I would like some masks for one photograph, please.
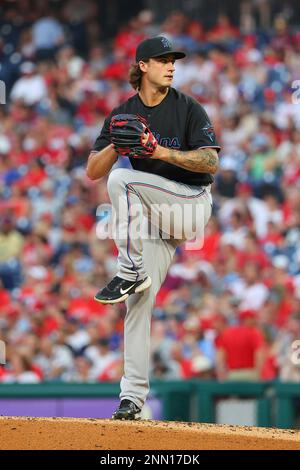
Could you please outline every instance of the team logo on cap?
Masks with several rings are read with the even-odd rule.
[[[167,38],[163,37],[161,40],[162,43],[164,48],[172,49],[171,48],[171,44],[169,40]]]

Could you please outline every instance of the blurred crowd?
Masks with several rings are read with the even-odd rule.
[[[98,239],[96,228],[104,214],[97,209],[100,204],[109,203],[105,179],[94,183],[85,176],[87,157],[108,112],[134,93],[127,81],[129,66],[133,62],[136,45],[148,35],[163,34],[188,53],[187,58],[176,63],[175,87],[192,96],[204,106],[212,120],[221,146],[220,169],[213,184],[214,206],[213,215],[207,227],[204,247],[198,251],[180,247],[158,296],[153,314],[152,335],[151,377],[159,379],[215,378],[219,379],[300,381],[300,367],[295,342],[300,336],[300,94],[300,33],[291,29],[284,15],[277,15],[271,28],[262,32],[250,27],[246,33],[232,24],[226,15],[220,15],[214,27],[207,30],[199,23],[179,12],[171,12],[162,24],[156,24],[153,12],[144,10],[122,27],[112,41],[103,43],[96,19],[101,13],[95,1],[69,0],[59,12],[44,2],[36,9],[30,8],[30,0],[21,0],[17,6],[3,10],[0,22],[0,79],[6,84],[6,104],[0,104],[0,339],[7,344],[7,364],[0,368],[0,383],[35,383],[46,381],[90,382],[119,380],[122,374],[123,326],[125,305],[99,305],[92,297],[115,273],[117,252],[112,239]],[[119,159],[118,166],[129,166],[127,159]]]

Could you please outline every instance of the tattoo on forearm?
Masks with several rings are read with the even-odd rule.
[[[209,149],[199,149],[191,151],[181,151],[170,149],[169,158],[169,162],[175,165],[191,171],[197,172],[210,173],[215,173],[217,169],[218,163],[218,158],[217,153],[215,149],[207,148]]]

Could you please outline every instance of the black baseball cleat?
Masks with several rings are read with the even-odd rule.
[[[123,400],[122,400],[117,410],[113,413],[112,417],[113,419],[126,420],[136,420],[140,419],[140,417],[141,409],[136,406],[132,401],[125,399]]]
[[[115,276],[110,283],[96,294],[94,298],[97,301],[103,304],[113,304],[125,301],[131,294],[135,293],[139,293],[147,289],[151,286],[151,279],[148,275],[145,279],[138,281],[129,281],[121,278],[117,276]]]

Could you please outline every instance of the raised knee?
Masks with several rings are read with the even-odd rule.
[[[108,177],[107,184],[107,186],[108,190],[109,190],[117,185],[118,185],[123,181],[122,174],[123,170],[120,168],[118,168],[111,171]]]
[[[110,190],[116,190],[116,188],[121,186],[122,188],[126,186],[130,181],[134,179],[132,174],[132,170],[128,169],[121,168],[117,168],[110,172],[107,183],[108,192],[110,192]]]
[[[117,194],[121,194],[124,192],[126,185],[126,181],[124,177],[124,174],[123,169],[119,168],[114,170],[109,174],[109,175],[107,183],[107,188],[110,198],[117,195]]]

